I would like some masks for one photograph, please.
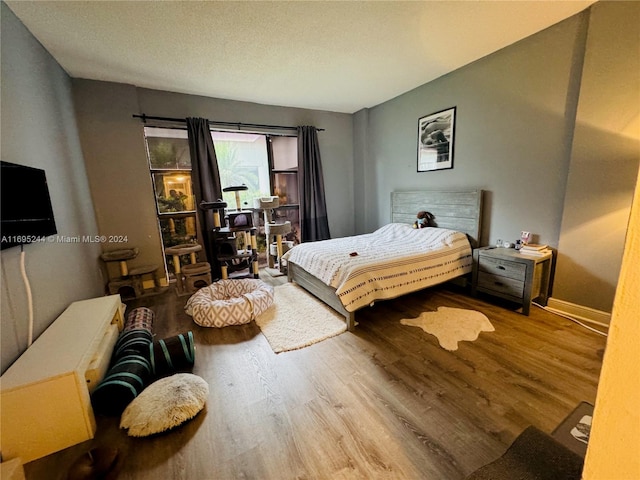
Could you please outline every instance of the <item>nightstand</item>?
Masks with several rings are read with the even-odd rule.
[[[477,291],[522,304],[522,313],[528,316],[533,299],[539,298],[542,305],[546,305],[548,297],[553,256],[551,252],[544,256],[534,256],[523,254],[517,250],[508,248],[485,247],[473,250],[474,265],[473,266],[472,293],[475,297]]]

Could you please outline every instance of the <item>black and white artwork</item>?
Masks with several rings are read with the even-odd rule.
[[[456,107],[454,107],[425,116],[419,119],[418,140],[417,171],[420,172],[453,168],[453,156],[454,134]]]

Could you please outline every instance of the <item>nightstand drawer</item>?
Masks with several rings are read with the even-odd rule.
[[[472,294],[480,292],[522,304],[522,314],[528,315],[534,299],[538,298],[542,305],[546,305],[550,283],[553,258],[551,253],[545,256],[539,257],[524,255],[515,249],[488,247],[473,249],[474,262],[473,267]]]
[[[526,273],[526,265],[506,260],[495,258],[491,258],[481,255],[480,254],[478,265],[479,273],[484,273],[506,277],[524,282]]]
[[[522,299],[524,294],[524,288],[525,282],[520,280],[515,279],[504,276],[490,274],[479,270],[477,281],[477,289],[488,290],[499,293],[503,295],[508,295],[517,299]]]

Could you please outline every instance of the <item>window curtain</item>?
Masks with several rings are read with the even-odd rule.
[[[318,142],[317,129],[312,126],[298,126],[297,130],[298,136],[298,159],[299,165],[298,174],[300,206],[301,241],[305,242],[329,239],[330,235],[326,208],[324,184],[320,151]]]
[[[196,203],[196,211],[199,237],[203,240],[203,246],[207,259],[211,266],[213,278],[220,278],[220,265],[217,260],[212,242],[212,232],[214,227],[212,210],[205,210],[198,207],[202,201],[209,202],[216,202],[223,198],[218,164],[210,129],[209,120],[202,118],[187,118],[186,120],[192,168],[192,180]]]

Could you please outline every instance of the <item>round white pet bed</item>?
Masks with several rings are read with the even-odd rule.
[[[199,290],[189,298],[185,306],[186,313],[191,316],[197,324],[206,327],[222,327],[232,325],[239,325],[248,323],[271,306],[274,300],[274,288],[259,279],[223,279]]]

